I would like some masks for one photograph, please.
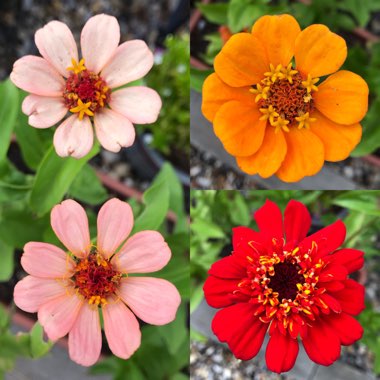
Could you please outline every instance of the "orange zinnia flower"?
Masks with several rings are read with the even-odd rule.
[[[248,173],[268,177],[275,174],[285,182],[295,182],[306,176],[314,175],[322,168],[324,161],[339,161],[345,159],[360,141],[362,129],[359,123],[366,113],[368,106],[368,85],[359,75],[343,70],[337,71],[346,59],[347,49],[344,39],[332,32],[324,25],[312,25],[301,31],[298,22],[290,15],[264,16],[255,23],[251,33],[237,33],[231,37],[216,57],[214,64],[215,71],[204,82],[202,111],[206,118],[213,123],[215,133],[229,153],[236,157],[239,168]],[[332,74],[318,85],[320,78]]]

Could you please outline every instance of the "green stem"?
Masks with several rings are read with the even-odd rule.
[[[369,220],[369,221],[356,231],[346,240],[344,245],[347,246],[348,246],[348,243],[352,241],[354,239],[360,234],[361,234],[363,230],[367,229],[369,227],[377,221],[378,217],[374,217]]]

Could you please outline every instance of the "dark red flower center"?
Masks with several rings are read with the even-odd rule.
[[[300,267],[296,264],[288,262],[281,262],[274,265],[274,275],[269,277],[270,280],[268,286],[270,288],[275,292],[278,292],[279,294],[278,298],[280,301],[284,299],[293,301],[297,297],[298,291],[297,284],[303,284],[304,278],[302,274],[300,274]]]
[[[267,108],[271,105],[282,118],[288,120],[290,125],[295,122],[295,118],[303,114],[310,113],[314,108],[311,96],[309,101],[305,102],[305,99],[308,99],[308,93],[306,88],[302,84],[303,79],[299,73],[293,75],[291,84],[287,79],[280,79],[271,84],[270,85],[267,99],[262,99],[258,102],[259,108]]]
[[[106,304],[106,297],[114,293],[118,286],[122,275],[114,269],[110,261],[105,259],[96,251],[92,251],[87,257],[79,261],[75,269],[75,273],[72,279],[78,292],[88,300],[89,304]]]
[[[86,69],[78,73],[72,73],[67,80],[63,95],[65,105],[72,112],[80,112],[74,110],[81,104],[87,105],[85,108],[93,113],[106,106],[109,101],[111,92],[105,81],[98,75]]]

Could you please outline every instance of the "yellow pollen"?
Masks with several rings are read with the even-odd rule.
[[[287,67],[283,67],[281,71],[283,75],[283,78],[288,80],[291,85],[293,82],[293,76],[299,72],[297,70],[292,70],[292,63],[289,63]]]
[[[263,113],[263,116],[260,117],[259,120],[269,120],[270,124],[273,125],[274,125],[274,119],[275,117],[279,117],[279,115],[274,109],[272,105],[271,105],[267,108],[262,108],[258,109]]]
[[[309,112],[306,112],[306,113],[295,118],[295,120],[299,122],[298,129],[302,129],[303,128],[309,129],[310,127],[310,122],[312,122],[316,121],[316,118],[314,118],[310,117]]]
[[[319,81],[320,78],[312,78],[310,74],[308,74],[308,76],[306,80],[304,81],[302,81],[302,85],[307,89],[307,93],[309,94],[313,91],[318,91],[318,87],[314,85]]]
[[[276,127],[275,133],[279,133],[277,132],[282,129],[287,132],[289,132],[289,127],[287,126],[289,123],[289,121],[281,117],[278,117],[278,119],[272,123],[270,124],[275,127]]]
[[[98,296],[92,296],[88,299],[88,303],[91,305],[94,304],[94,305],[99,306],[100,304],[105,305],[107,304],[107,302],[105,298]]]
[[[283,79],[284,77],[283,70],[283,66],[280,64],[275,68],[273,64],[270,64],[270,71],[264,73],[264,76],[268,78],[273,83],[278,79]]]
[[[81,99],[78,99],[77,106],[70,109],[70,112],[75,113],[79,113],[79,120],[82,120],[85,114],[89,116],[93,116],[95,114],[88,108],[90,107],[92,103],[91,102],[83,103]]]
[[[257,94],[255,98],[255,102],[257,103],[260,99],[268,99],[268,93],[270,89],[269,85],[264,87],[259,84],[257,84],[257,88],[256,89],[252,88],[249,91],[252,93]]]
[[[77,61],[73,58],[71,59],[72,65],[73,66],[67,67],[67,69],[65,70],[72,71],[76,74],[77,74],[83,71],[87,70],[84,63],[84,58],[82,58],[77,64]]]

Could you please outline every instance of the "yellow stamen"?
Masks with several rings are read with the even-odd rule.
[[[310,74],[308,74],[308,76],[306,80],[304,81],[302,81],[302,85],[307,89],[307,93],[309,94],[313,91],[318,91],[318,87],[314,85],[319,81],[320,78],[312,78]]]
[[[300,116],[295,118],[295,120],[299,122],[298,129],[300,129],[304,128],[309,129],[310,127],[310,122],[312,122],[316,121],[316,118],[314,118],[310,117],[309,112],[306,112],[306,113]]]
[[[263,114],[263,116],[261,116],[259,120],[267,120],[269,119],[270,124],[273,125],[275,116],[276,117],[279,117],[279,115],[275,110],[271,104],[268,108],[260,108],[260,112],[264,113]]]
[[[87,69],[84,64],[84,58],[82,58],[78,64],[74,58],[71,59],[72,65],[73,66],[67,67],[68,72],[69,71],[73,71],[76,75],[77,74],[83,71],[87,70]]]
[[[282,129],[287,132],[289,132],[289,129],[287,125],[289,124],[289,122],[288,120],[281,118],[283,117],[278,117],[277,120],[270,124],[275,127],[276,127],[275,133],[279,133],[277,132]]]
[[[85,114],[89,116],[93,116],[95,114],[88,108],[91,106],[91,102],[83,103],[81,99],[78,99],[78,102],[76,107],[70,109],[70,112],[75,113],[79,113],[79,120],[82,120]]]
[[[255,102],[257,103],[260,99],[264,99],[264,100],[268,99],[268,93],[270,89],[269,85],[264,87],[259,84],[257,84],[256,89],[252,88],[249,91],[252,93],[257,94],[255,98]]]
[[[264,76],[268,77],[271,81],[273,83],[278,79],[283,79],[284,77],[284,75],[282,71],[283,70],[283,66],[280,64],[275,68],[273,64],[270,64],[270,71],[264,73]]]
[[[292,63],[289,63],[287,67],[283,67],[281,71],[283,75],[284,79],[287,79],[292,85],[293,81],[293,75],[297,74],[298,72],[297,70],[293,70],[292,67]]]

